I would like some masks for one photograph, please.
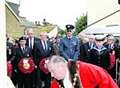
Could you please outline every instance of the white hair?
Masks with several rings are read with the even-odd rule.
[[[52,63],[55,64],[61,62],[67,63],[67,61],[62,57],[58,55],[54,55],[50,57],[48,63]]]

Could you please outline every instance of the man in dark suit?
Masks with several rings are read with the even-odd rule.
[[[36,60],[37,64],[36,62],[37,66],[38,67],[39,67],[39,63],[44,59],[45,59],[50,56],[52,55],[54,50],[53,49],[52,43],[48,40],[47,35],[47,33],[45,32],[41,32],[40,35],[40,40],[35,46],[36,52],[36,56],[37,60],[36,58],[37,62]],[[49,88],[50,82],[50,74],[45,74],[42,70],[38,68],[37,73],[37,78],[41,79],[42,80],[42,84],[44,84],[44,88]],[[38,86],[40,84],[39,80],[38,82]]]
[[[31,49],[27,46],[26,45],[26,38],[25,37],[21,37],[20,39],[19,37],[19,46],[15,49],[14,56],[14,61],[13,62],[14,66],[12,67],[14,67],[14,71],[16,75],[17,82],[18,86],[18,88],[32,88],[32,75],[30,74],[26,74],[22,73],[19,67],[18,66],[19,63],[21,59],[31,57],[32,56],[30,50]]]
[[[27,28],[26,30],[27,36],[26,45],[29,47],[32,54],[32,56],[36,66],[35,67],[37,70],[37,65],[38,61],[37,58],[38,60],[36,53],[35,45],[40,41],[40,39],[34,36],[34,33],[33,28]],[[36,88],[37,87],[36,82],[37,82],[36,79],[37,79],[36,74],[36,70],[34,70],[33,74],[32,72],[33,77],[32,75],[33,79],[33,88]],[[40,82],[39,85],[41,85]]]
[[[90,51],[95,45],[95,36],[93,35],[89,35],[88,37],[89,41],[85,43],[83,43],[80,47],[80,60],[84,61],[89,63],[90,61],[89,62],[90,58]]]
[[[35,57],[34,53],[35,51],[35,45],[39,40],[40,39],[34,36],[34,32],[32,28],[28,28],[26,29],[27,33],[27,39],[26,44],[31,50],[33,57]]]
[[[7,45],[6,43],[7,47],[7,61],[11,61],[11,59],[13,52],[13,45],[10,41],[9,43],[9,38],[7,38]]]
[[[116,77],[116,65],[115,61],[120,58],[120,45],[115,43],[115,39],[113,35],[107,35],[107,41],[104,45],[107,49],[108,50],[110,55],[114,56],[116,58],[109,58],[111,59],[110,61],[110,65],[109,68],[110,66],[109,72],[113,79],[117,78]],[[114,61],[114,62],[113,63],[113,61]],[[112,62],[112,63],[111,64],[111,62]]]
[[[37,39],[34,35],[34,32],[32,28],[28,28],[26,29],[27,33],[27,45],[31,48],[33,49],[34,47],[35,42],[40,39],[38,37]]]

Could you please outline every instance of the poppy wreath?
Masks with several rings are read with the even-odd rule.
[[[39,63],[39,67],[41,71],[42,71],[46,74],[50,73],[49,72],[47,68],[45,67],[45,63],[46,59],[44,57]]]
[[[19,61],[18,66],[19,70],[23,73],[25,74],[29,74],[32,73],[35,68],[35,66],[34,62],[32,58],[23,58]]]
[[[13,65],[11,63],[7,62],[7,75],[11,77],[13,72]]]

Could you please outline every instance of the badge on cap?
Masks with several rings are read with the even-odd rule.
[[[74,28],[74,26],[70,24],[67,24],[66,26],[67,32],[72,32],[72,31]]]

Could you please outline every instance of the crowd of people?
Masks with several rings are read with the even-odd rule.
[[[72,35],[72,34],[74,27],[74,26],[70,24],[66,25],[66,35],[63,39],[58,37],[49,39],[47,35],[47,32],[40,32],[39,34],[39,38],[35,37],[34,32],[32,28],[28,28],[26,29],[27,33],[27,36],[21,36],[14,44],[9,42],[9,38],[7,35],[7,56],[8,72],[8,76],[9,76],[16,87],[17,88],[118,88],[117,84],[115,83],[116,77],[116,60],[120,58],[120,50],[119,41],[116,42],[114,36],[110,34],[106,36],[94,35],[89,35],[88,37],[89,41],[85,43],[84,43],[80,41],[82,40],[77,37]]]

